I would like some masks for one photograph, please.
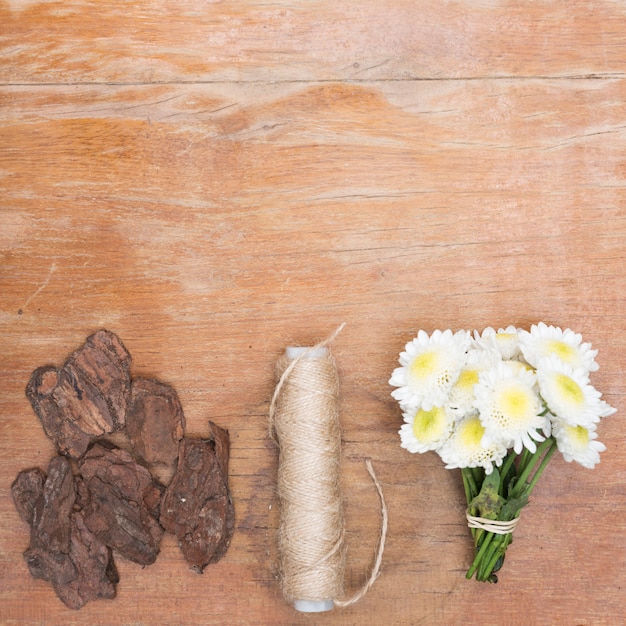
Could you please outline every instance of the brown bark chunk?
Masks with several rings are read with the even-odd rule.
[[[30,547],[24,552],[24,557],[33,577],[64,584],[76,578],[77,572],[69,557],[70,540],[71,532],[70,517],[76,497],[76,492],[74,479],[69,461],[64,457],[56,456],[49,463],[48,474],[41,493],[34,505],[32,515]]]
[[[59,379],[59,372],[54,366],[46,366],[35,369],[26,388],[26,394],[36,414],[39,418],[46,434],[54,443],[59,453],[76,458],[85,451],[92,437],[81,430],[80,426],[72,419],[68,409],[58,404],[57,399],[53,393],[57,387]]]
[[[135,462],[129,453],[117,448],[109,448],[96,443],[79,462],[79,470],[83,480],[79,486],[80,500],[87,528],[101,541],[119,552],[122,556],[142,565],[148,565],[154,562],[159,552],[163,530],[158,522],[161,493],[147,469]]]
[[[106,402],[111,420],[115,429],[124,426],[126,412],[130,397],[131,378],[130,374],[131,356],[119,338],[109,330],[100,330],[87,338],[84,345],[71,355],[66,362],[66,367],[75,368],[82,378],[90,383],[97,391],[99,395]]]
[[[117,336],[103,329],[94,334],[58,368],[52,365],[37,368],[32,374],[25,393],[46,432],[61,453],[50,461],[47,475],[38,468],[21,471],[10,488],[19,516],[31,526],[31,540],[23,556],[33,577],[50,581],[58,597],[69,607],[77,610],[95,598],[114,598],[119,579],[111,550],[143,566],[155,562],[164,530],[159,520],[177,535],[183,554],[193,570],[201,573],[207,564],[218,561],[227,550],[234,530],[234,509],[228,486],[229,433],[209,421],[210,437],[206,439],[184,439],[185,417],[175,389],[154,379],[130,379],[131,357]],[[154,477],[169,478],[177,471],[167,491],[168,506],[161,516],[162,489]],[[105,440],[93,443],[94,438],[108,435],[130,449],[150,470],[136,462],[130,453]]]
[[[22,518],[31,525],[30,547],[24,553],[25,560],[33,577],[50,581],[59,598],[70,608],[78,609],[90,600],[98,598],[113,598],[118,577],[110,549],[99,541],[85,526],[81,513],[74,510],[76,498],[76,486],[70,463],[65,457],[57,456],[50,461],[47,477],[37,468],[20,472],[12,486],[14,500]]]
[[[116,596],[116,584],[120,581],[110,548],[105,545],[86,527],[82,514],[78,512],[74,512],[71,517],[71,533],[69,557],[76,568],[77,575],[75,579],[63,584],[58,581],[53,581],[53,585],[58,597],[69,607],[73,609],[79,609],[91,600],[103,598],[110,599]]]
[[[119,339],[111,331],[101,330],[87,338],[83,346],[72,354],[60,370],[48,365],[34,370],[26,389],[26,394],[46,433],[54,442],[60,453],[77,459],[85,452],[92,438],[109,433],[123,426],[130,397],[130,356]]]
[[[20,516],[27,524],[32,525],[35,506],[38,500],[42,496],[46,475],[38,468],[21,471],[16,478],[11,487],[12,496],[16,508]]]
[[[163,466],[173,471],[178,457],[179,442],[184,434],[185,420],[181,403],[175,390],[171,386],[156,380],[136,378],[132,381],[131,398],[126,418],[126,428],[133,450],[137,457],[149,465]]]
[[[177,471],[162,498],[160,521],[164,528],[177,536],[183,555],[194,571],[201,573],[206,566],[222,558],[229,546],[234,529],[234,507],[228,487],[228,466],[229,444],[228,432],[209,422],[211,433],[208,439],[182,438]]]

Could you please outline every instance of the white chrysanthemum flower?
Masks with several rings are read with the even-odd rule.
[[[600,462],[600,453],[606,451],[606,446],[597,440],[597,434],[594,426],[587,428],[581,425],[573,426],[558,418],[553,418],[552,431],[557,443],[557,447],[567,462],[575,461],[587,468],[593,469],[596,464]]]
[[[401,439],[401,447],[405,448],[412,453],[421,453],[439,449],[451,434],[453,425],[453,416],[445,407],[441,406],[427,410],[420,408],[412,412],[404,412],[404,423],[399,432]]]
[[[546,418],[541,415],[542,405],[535,388],[536,381],[534,372],[522,369],[516,370],[501,362],[497,366],[480,374],[478,383],[475,388],[476,402],[481,422],[485,428],[483,445],[488,446],[500,441],[507,447],[512,447],[517,454],[521,453],[523,447],[534,453],[536,449],[535,441],[543,441],[544,437],[537,431],[545,426]]]
[[[487,350],[470,348],[466,354],[465,361],[456,380],[449,393],[447,405],[458,419],[476,410],[474,387],[478,382],[480,372],[488,369],[492,367],[500,360],[500,356],[493,350]]]
[[[537,378],[541,394],[551,412],[572,426],[580,426],[588,427],[592,424],[599,422],[603,415],[610,414],[611,407],[601,400],[601,393],[592,386],[586,373],[582,368],[574,369],[555,356],[541,360],[537,372]]]
[[[618,410],[611,406],[603,400],[600,400],[600,412],[599,414],[600,418],[604,418],[614,414]]]
[[[506,360],[502,362],[511,368],[514,372],[523,371],[529,371],[534,372],[534,368],[525,362],[516,360]]]
[[[481,334],[474,330],[474,337],[477,342],[487,348],[492,348],[496,350],[504,360],[511,360],[521,355],[518,329],[511,325],[504,329],[501,328],[496,331],[493,327],[486,327]]]
[[[596,371],[599,367],[595,360],[598,350],[591,350],[591,343],[582,343],[582,336],[569,329],[562,330],[560,327],[548,326],[541,321],[538,325],[532,325],[530,332],[522,330],[519,334],[522,353],[527,362],[537,368],[541,360],[554,356],[575,369],[581,368],[588,372]]]
[[[487,475],[492,473],[494,464],[499,467],[507,453],[507,447],[498,441],[487,446],[483,445],[483,440],[485,429],[476,413],[467,416],[457,423],[451,436],[443,445],[439,451],[440,456],[448,469],[471,467],[483,467]]]
[[[415,409],[419,407],[429,410],[433,407],[443,405],[452,386],[458,377],[470,339],[468,331],[459,331],[453,334],[451,330],[441,331],[436,329],[430,337],[425,331],[420,330],[417,337],[407,344],[399,359],[401,367],[394,369],[389,383],[397,388],[391,394],[405,410]]]

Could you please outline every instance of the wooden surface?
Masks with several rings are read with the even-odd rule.
[[[537,2],[326,1],[208,2],[198,0],[117,2],[0,0],[0,304],[0,623],[17,624],[622,624],[626,596],[626,438],[624,434],[626,243],[626,4],[610,0]],[[11,502],[10,484],[21,468],[47,465],[53,450],[23,393],[31,371],[44,363],[60,364],[92,331],[104,327],[118,333],[133,356],[133,373],[157,377],[176,386],[192,433],[203,434],[209,418],[231,431],[231,483],[237,511],[237,530],[226,558],[200,576],[186,568],[174,540],[167,536],[157,562],[145,570],[118,557],[121,580],[116,600],[92,602],[77,613],[64,607],[47,583],[31,579],[21,556],[29,537]],[[399,447],[400,415],[387,383],[399,351],[418,329],[529,325],[540,320],[577,330],[600,351],[595,384],[619,412],[601,425],[600,438],[609,448],[593,472],[555,458],[525,512],[497,587],[463,579],[472,555],[459,477],[432,455],[411,455]],[[381,574],[373,589],[354,607],[312,617],[300,616],[282,600],[276,579],[276,448],[266,433],[275,362],[287,344],[308,344],[328,335],[343,321],[347,325],[333,346],[342,381],[343,475],[348,547],[347,591],[360,587],[371,565],[379,526],[378,501],[363,461],[371,457],[388,501],[390,525]]]

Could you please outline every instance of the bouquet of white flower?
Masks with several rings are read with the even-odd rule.
[[[527,331],[510,326],[505,329],[486,328],[483,332],[436,330],[429,336],[423,329],[404,349],[389,382],[395,388],[392,393],[403,411],[404,423],[399,431],[402,447],[413,453],[437,451],[448,469],[460,468],[467,500],[467,520],[474,539],[475,557],[467,573],[468,579],[476,575],[477,580],[495,582],[520,513],[552,455],[558,448],[566,461],[575,461],[588,468],[593,468],[606,447],[597,440],[596,428],[601,419],[616,412],[590,383],[589,374],[598,369],[595,350],[573,331],[539,323]]]

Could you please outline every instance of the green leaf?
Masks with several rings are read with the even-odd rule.
[[[485,476],[480,492],[471,502],[469,506],[470,514],[472,515],[494,520],[498,518],[501,509],[506,500],[499,495],[500,487],[500,475],[497,469],[494,469],[492,473]]]
[[[528,504],[529,500],[528,495],[524,495],[517,498],[511,498],[504,503],[500,511],[500,519],[504,521],[511,520],[518,516],[521,509]]]

